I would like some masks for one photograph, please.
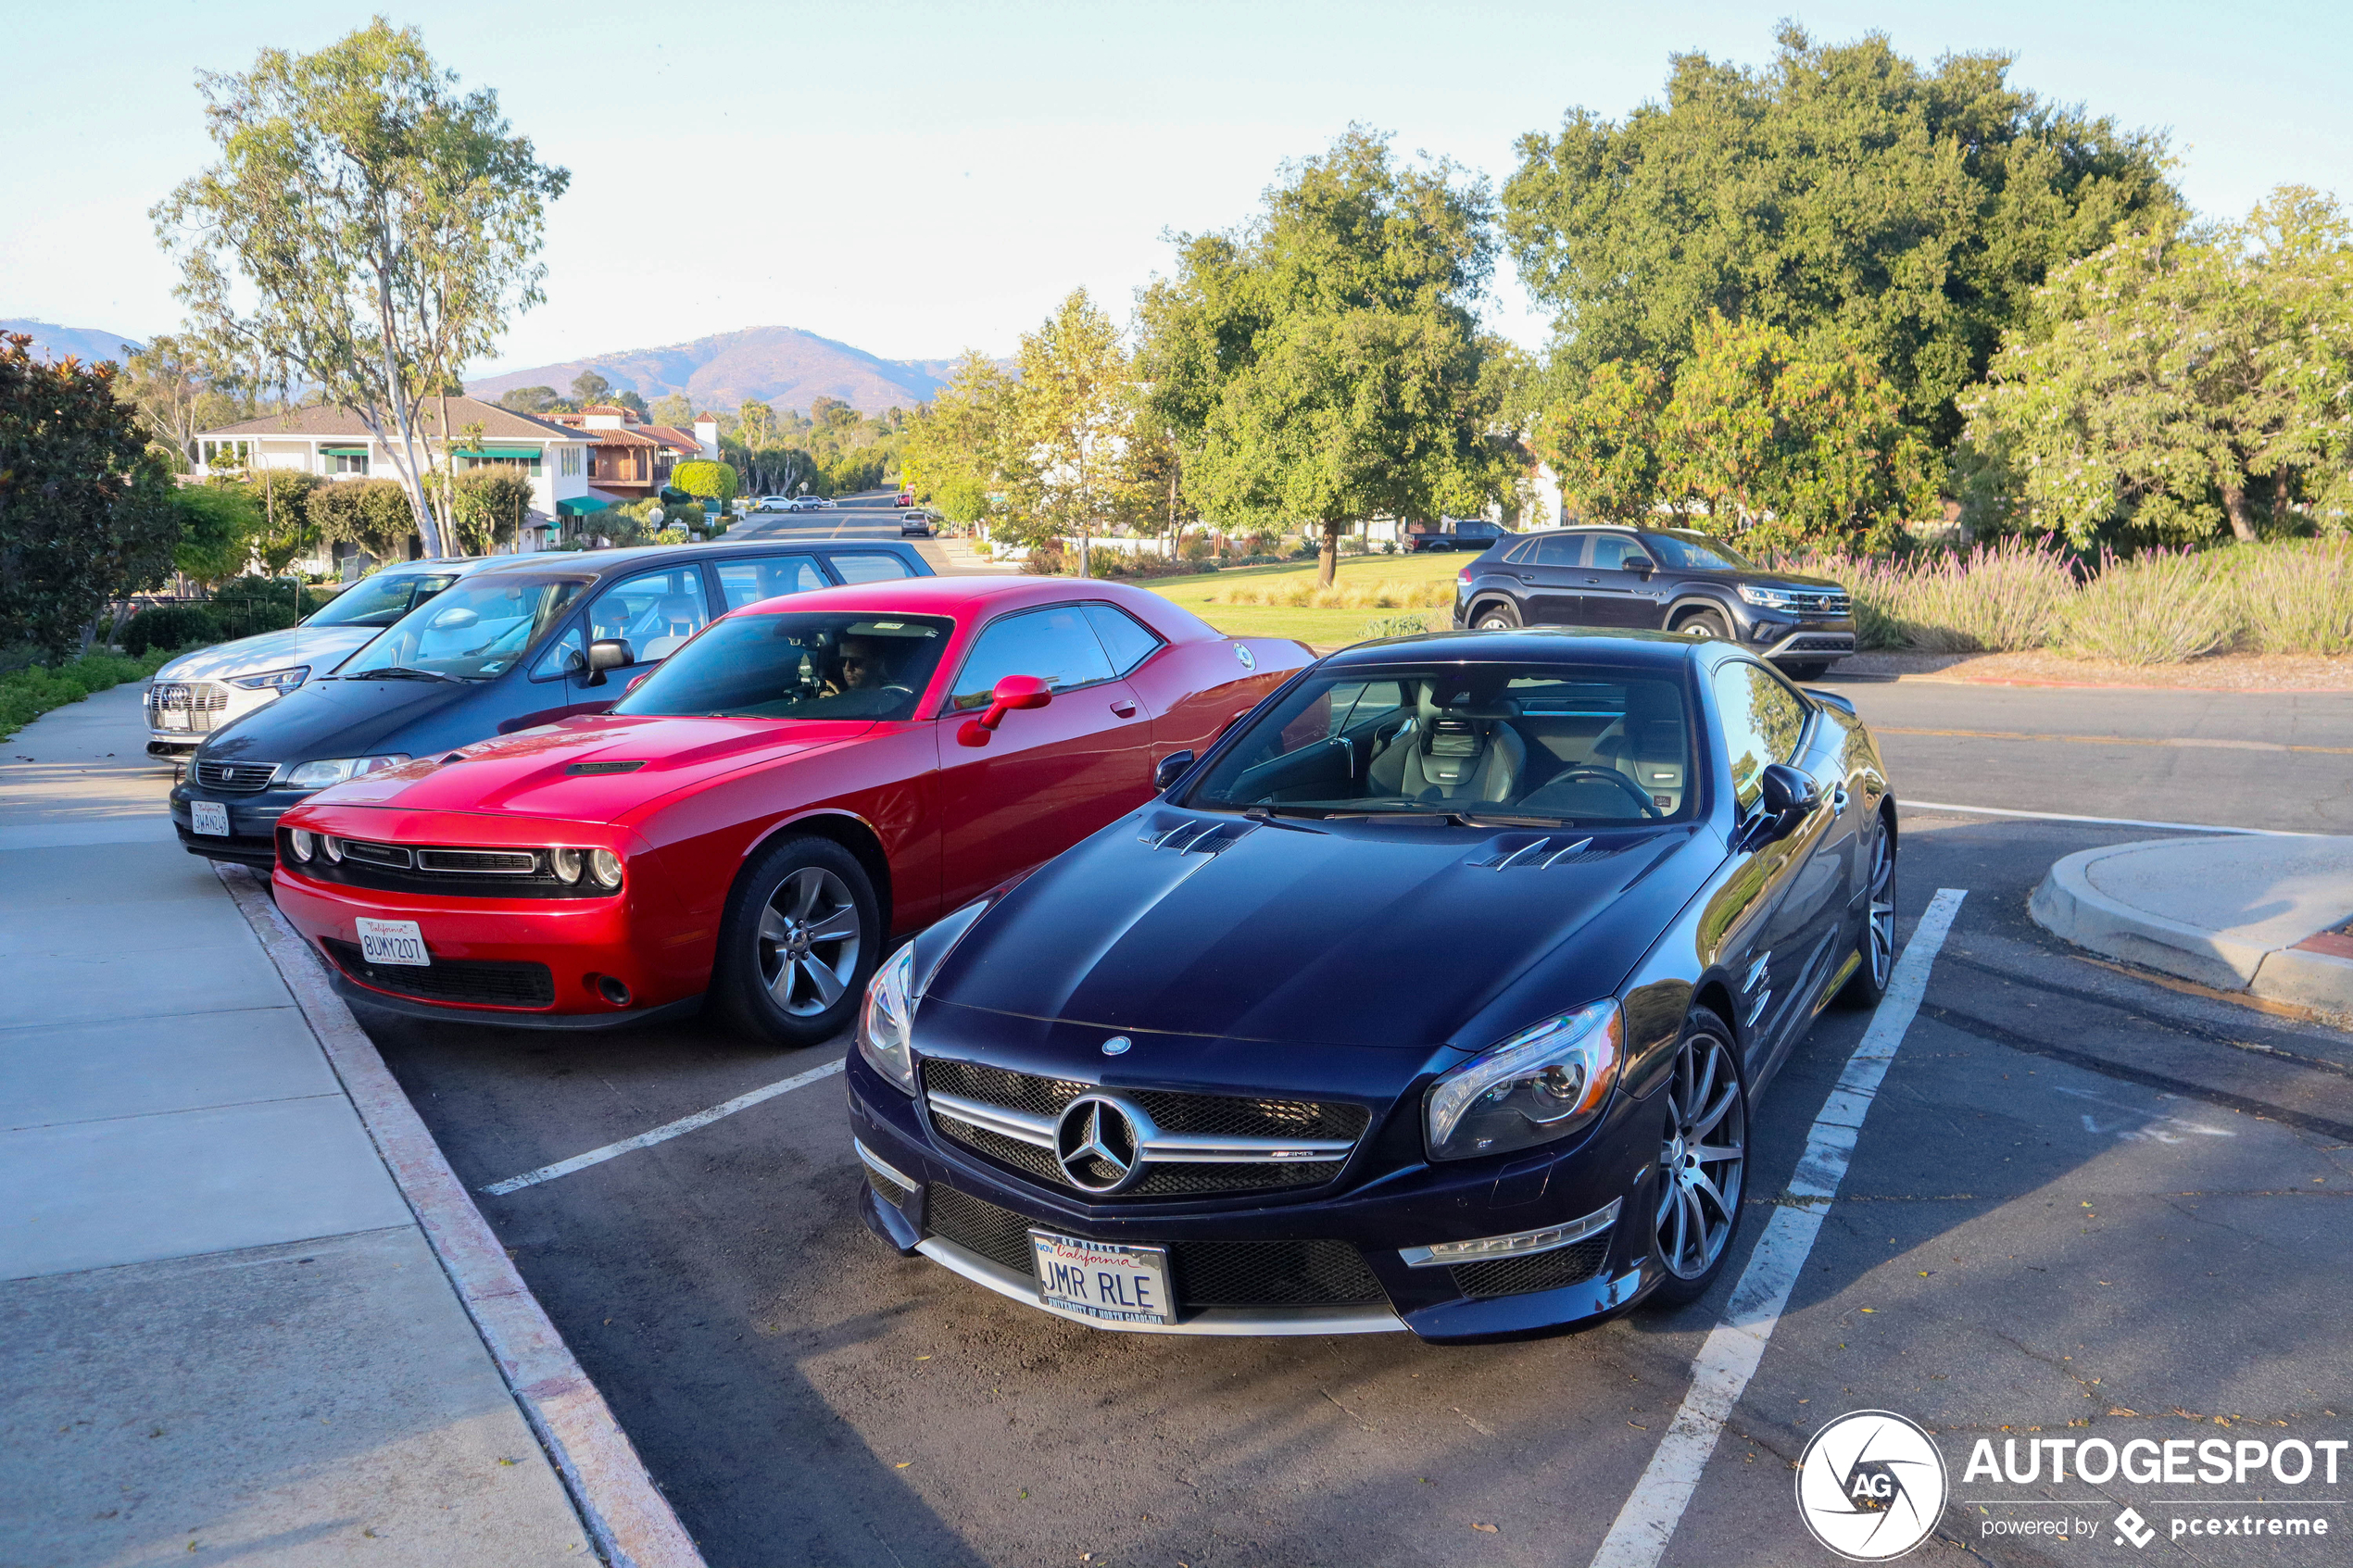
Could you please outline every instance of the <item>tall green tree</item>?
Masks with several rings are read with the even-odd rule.
[[[952,482],[964,481],[957,493],[968,504],[972,495],[985,495],[1001,486],[1011,432],[1013,381],[994,361],[975,348],[965,351],[939,393],[920,409],[909,427],[901,457],[903,481],[923,499],[937,498]],[[981,521],[977,514],[953,520],[967,522]]]
[[[1276,527],[1305,523],[1322,533],[1320,581],[1332,581],[1341,532],[1366,519],[1475,510],[1516,478],[1516,457],[1499,438],[1500,388],[1481,372],[1498,345],[1478,332],[1473,307],[1492,272],[1493,207],[1486,183],[1446,162],[1410,168],[1392,159],[1386,138],[1353,126],[1323,155],[1287,168],[1254,222],[1231,232],[1180,237],[1177,272],[1144,291],[1142,370],[1152,410],[1187,445],[1185,476],[1204,514],[1230,526]]]
[[[1959,433],[1958,394],[1982,375],[1999,340],[2052,268],[2099,250],[2124,232],[2168,229],[2182,216],[2162,137],[2045,102],[2010,85],[2006,54],[1951,55],[1922,69],[1875,32],[1849,44],[1825,45],[1784,23],[1772,63],[1756,71],[1692,53],[1672,57],[1666,96],[1614,121],[1574,108],[1556,133],[1522,136],[1517,171],[1503,186],[1504,228],[1519,273],[1536,300],[1556,311],[1561,378],[1572,391],[1609,360],[1653,365],[1674,379],[1709,312],[1785,331],[1811,354],[1857,352],[1900,392],[1906,419],[1943,448]]]
[[[1119,327],[1081,287],[1070,293],[1038,330],[1021,336],[1011,405],[1009,470],[1015,515],[1039,538],[1076,537],[1079,576],[1089,575],[1088,537],[1104,530],[1118,508],[1132,408],[1130,367]]]
[[[314,55],[265,49],[250,71],[200,76],[218,160],[152,209],[159,239],[183,269],[179,293],[195,330],[222,358],[283,364],[331,403],[350,408],[388,454],[431,554],[447,554],[449,541],[424,489],[430,460],[420,409],[497,341],[510,312],[539,303],[545,269],[536,261],[544,208],[568,187],[568,172],[538,162],[528,138],[511,135],[492,92],[459,94],[454,75],[438,69],[414,30],[395,31],[381,18]]]
[[[649,410],[651,422],[691,433],[696,411],[690,399],[682,393],[670,393],[655,400]]]
[[[1969,406],[1966,504],[1977,523],[2065,534],[2075,543],[2197,543],[2227,530],[2239,540],[2316,526],[2338,532],[2353,525],[2353,227],[2335,200],[2301,187],[2282,187],[2244,221],[2202,239],[2137,235],[2057,272],[2041,293],[2033,319],[2007,337],[1988,384]]]
[[[109,600],[160,583],[169,573],[180,519],[170,501],[170,482],[149,453],[138,414],[119,395],[114,363],[85,367],[72,357],[55,363],[33,358],[28,333],[0,338],[0,643],[30,642],[56,659],[69,655]]]

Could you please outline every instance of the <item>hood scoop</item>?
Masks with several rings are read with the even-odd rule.
[[[1151,848],[1172,850],[1180,854],[1215,855],[1256,831],[1256,823],[1206,821],[1192,817],[1154,816],[1138,840]]]
[[[630,773],[646,766],[645,759],[635,760],[587,761],[570,764],[565,770],[566,776],[588,776]]]
[[[1499,871],[1550,869],[1554,866],[1581,864],[1619,854],[1624,846],[1594,848],[1592,836],[1506,834],[1492,841],[1479,856],[1465,862],[1471,867]]]

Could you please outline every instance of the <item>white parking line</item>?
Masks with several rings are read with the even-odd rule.
[[[1711,1332],[1695,1361],[1692,1386],[1593,1559],[1593,1568],[1656,1568],[1702,1474],[1724,1424],[1753,1375],[1843,1176],[1865,1115],[1920,1004],[1928,975],[1967,890],[1943,889],[1935,895],[1908,941],[1870,1023],[1814,1123],[1788,1190],[1798,1202],[1779,1206],[1730,1299],[1725,1320]]]
[[[578,1171],[697,1129],[790,1091],[830,1076],[843,1070],[844,1059],[837,1059],[821,1066],[751,1091],[717,1105],[634,1136],[480,1188],[486,1195],[504,1196]]]
[[[2273,836],[2327,836],[2288,830],[2266,830],[2242,827],[2052,813],[1901,799],[1898,806],[1903,809],[1932,812],[1943,811],[1976,815],[2231,834]]]

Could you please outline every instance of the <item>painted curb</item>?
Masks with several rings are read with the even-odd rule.
[[[2353,1010],[2353,960],[2295,947],[2273,949],[2174,921],[2119,902],[2091,884],[2089,868],[2105,858],[2184,841],[2170,839],[2137,841],[2077,852],[2055,861],[2029,901],[2029,912],[2037,923],[2063,939],[2104,955],[2223,990],[2246,991],[2307,1006]]]
[[[607,1405],[531,1292],[364,1031],[332,987],[322,962],[290,927],[251,872],[215,862],[214,869],[292,993],[527,1420],[554,1463],[600,1553],[618,1568],[704,1568],[703,1560]]]
[[[2294,1004],[2344,1012],[2353,1012],[2353,960],[2300,947],[2276,950],[2266,957],[2250,987],[2256,994]]]

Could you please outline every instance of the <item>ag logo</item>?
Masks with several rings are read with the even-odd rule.
[[[1830,1550],[1856,1562],[1881,1562],[1901,1556],[1927,1538],[1945,1506],[1948,1483],[1942,1457],[1929,1435],[1912,1421],[1890,1412],[1866,1410],[1838,1417],[1821,1428],[1808,1444],[1800,1461],[1795,1491],[1802,1518],[1814,1537]]]

